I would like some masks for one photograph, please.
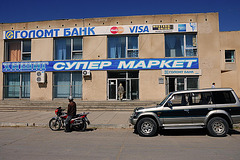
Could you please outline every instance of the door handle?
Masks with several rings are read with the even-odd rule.
[[[189,109],[184,109],[184,111],[189,113]]]

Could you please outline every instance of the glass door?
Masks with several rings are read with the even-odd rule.
[[[126,99],[130,100],[131,98],[131,82],[130,84],[131,81],[130,80],[126,80]]]
[[[117,98],[117,79],[109,79],[108,82],[108,99],[111,100],[116,100]]]
[[[184,77],[179,77],[175,79],[176,83],[175,81],[176,84],[175,89],[177,91],[186,90],[185,87],[185,81]]]
[[[119,87],[120,83],[121,83],[124,89],[123,99],[126,100],[130,99],[130,92],[131,88],[130,90],[129,80],[123,79],[117,79],[117,83]],[[118,98],[119,100],[119,97]]]
[[[133,99],[131,100],[135,99],[139,99],[139,80],[137,79],[132,79],[131,82],[131,95],[130,99]]]
[[[120,71],[122,72],[109,71],[108,74],[108,78],[107,82],[108,82],[107,86],[108,92],[107,91],[108,99],[109,100],[118,100],[119,98],[118,92],[118,88],[120,84],[121,83],[124,89],[123,99],[126,100],[130,100],[139,99],[139,81],[138,76],[139,72],[137,71],[130,71],[126,72]]]
[[[188,90],[193,89],[198,89],[198,79],[200,78],[196,77],[166,77],[166,94],[167,94],[174,91]]]

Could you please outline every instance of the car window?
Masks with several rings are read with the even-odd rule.
[[[192,93],[190,94],[190,98],[188,98],[192,100],[189,100],[189,104],[192,105],[200,105],[213,104],[212,98],[213,100],[211,92],[200,92],[198,93]]]
[[[216,91],[212,92],[213,96],[213,100],[214,104],[225,104],[232,103],[236,103],[236,101],[231,91]]]
[[[176,94],[171,98],[172,106],[185,106],[189,105],[188,99],[189,95],[188,92],[187,94]]]
[[[169,93],[168,97],[167,95],[166,98],[158,105],[162,106],[168,99],[172,94],[173,93]]]

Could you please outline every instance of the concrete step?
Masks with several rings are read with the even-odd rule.
[[[77,105],[77,109],[83,111],[81,110],[88,111],[100,111],[98,110],[107,111],[132,111],[134,108],[139,107],[147,107],[156,105],[157,102],[151,101],[101,101],[76,101]],[[14,100],[10,99],[12,100],[4,100],[0,101],[0,112],[6,111],[27,110],[54,110],[58,107],[60,106],[63,108],[67,108],[68,102],[62,100],[56,101],[40,101],[20,100]]]

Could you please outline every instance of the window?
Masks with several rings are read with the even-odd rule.
[[[199,77],[182,77],[178,76],[180,77],[166,77],[166,82],[167,94],[174,91],[189,90],[198,89],[198,81]]]
[[[82,59],[82,37],[76,37],[72,38],[56,38],[55,41],[55,54],[54,59],[57,60],[65,60],[78,59]]]
[[[138,36],[134,35],[135,36],[109,36],[108,39],[108,58],[131,58],[138,57]]]
[[[19,61],[30,61],[31,59],[31,40],[15,40],[13,41],[6,41],[6,53],[5,60],[8,61],[14,61],[12,62]]]
[[[198,89],[198,77],[189,77],[185,78],[187,79],[187,90],[188,90]]]
[[[188,57],[197,56],[197,43],[196,34],[165,34],[165,56],[168,57]]]
[[[54,73],[54,83],[53,88],[54,94],[54,98],[66,98],[71,95],[72,96],[75,98],[81,98],[82,96],[82,72],[56,72],[58,73]]]
[[[235,62],[235,53],[234,55],[235,51],[236,50],[225,50],[225,62]]]
[[[172,99],[171,99],[173,106],[178,106],[195,105],[202,105],[213,104],[213,103],[212,99],[213,100],[211,92],[201,92],[197,93],[192,93],[178,94],[174,95]]]
[[[236,103],[235,97],[234,99],[232,92],[231,94],[231,91],[227,91],[221,92],[222,91],[218,91],[211,93],[213,94],[213,98],[214,104],[223,104],[232,103]]]
[[[4,98],[29,98],[30,96],[30,73],[6,73],[5,75],[4,92]]]
[[[203,92],[199,93],[191,93],[188,102],[189,100],[189,105],[202,105],[213,104],[212,100],[212,96],[211,92]]]
[[[175,106],[184,106],[189,105],[187,99],[188,101],[189,94],[178,94],[174,95],[171,99],[172,105]]]

